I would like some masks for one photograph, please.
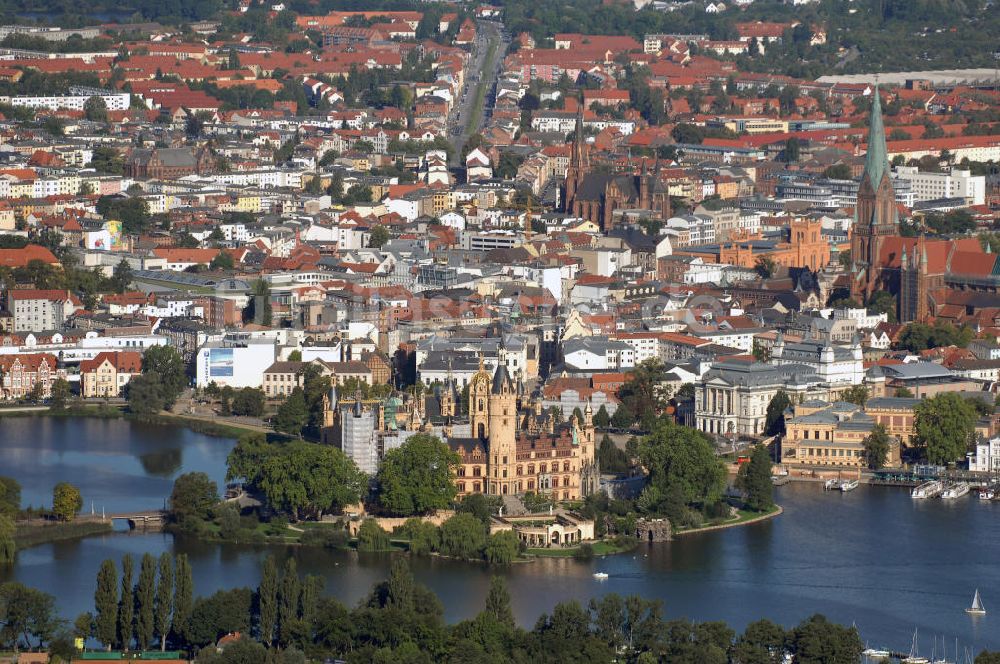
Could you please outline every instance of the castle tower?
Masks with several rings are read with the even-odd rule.
[[[490,406],[491,378],[489,373],[485,369],[483,359],[481,356],[479,371],[474,375],[469,384],[469,405],[468,409],[471,426],[472,436],[485,440],[489,438],[490,428],[489,410]]]
[[[504,364],[500,363],[494,375],[489,396],[489,431],[490,493],[497,494],[514,493],[513,487],[515,474],[514,469],[516,461],[517,401],[516,387],[509,375]]]
[[[873,95],[867,150],[864,170],[858,192],[852,241],[852,267],[851,295],[863,303],[879,288],[881,272],[880,256],[883,237],[898,235],[898,216],[887,153],[879,90],[876,85]]]

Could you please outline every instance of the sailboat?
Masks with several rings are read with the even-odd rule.
[[[901,660],[901,664],[930,664],[928,658],[919,656],[918,651],[918,634],[916,629],[915,629],[909,655]]]
[[[967,614],[980,616],[986,614],[986,611],[983,605],[978,588],[977,588],[975,592],[971,607],[964,609]]]

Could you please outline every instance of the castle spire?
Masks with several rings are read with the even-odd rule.
[[[864,171],[864,177],[868,178],[873,190],[877,191],[883,176],[890,170],[887,154],[885,131],[882,115],[879,87],[877,83],[873,90],[873,98],[870,116],[868,140]]]

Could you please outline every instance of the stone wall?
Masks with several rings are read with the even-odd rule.
[[[669,520],[665,518],[658,519],[641,519],[636,522],[636,527],[635,536],[641,542],[662,542],[672,540],[672,530]]]

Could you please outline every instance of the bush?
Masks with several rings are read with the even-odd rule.
[[[723,501],[717,501],[706,506],[704,511],[705,515],[708,519],[721,519],[730,517],[730,506]]]
[[[589,543],[586,542],[581,544],[579,548],[574,552],[573,557],[578,560],[586,561],[594,558],[594,553],[593,546]]]
[[[391,547],[389,535],[385,530],[380,527],[374,519],[366,519],[362,524],[358,532],[358,551],[367,552],[389,551]]]
[[[300,539],[300,543],[305,546],[313,546],[322,547],[330,549],[340,549],[347,548],[349,544],[349,536],[346,530],[340,527],[320,527],[307,529]]]

